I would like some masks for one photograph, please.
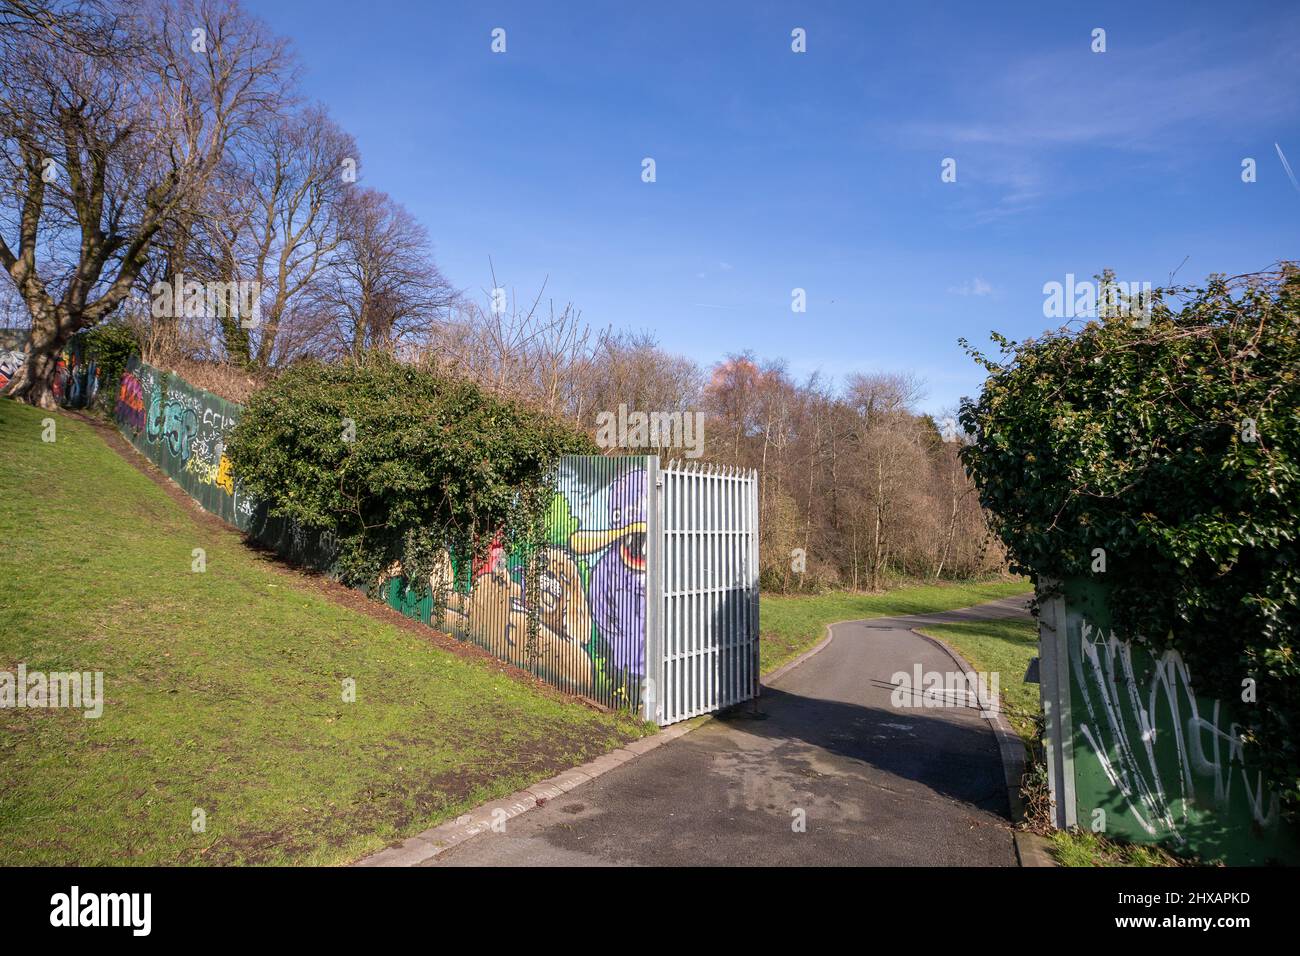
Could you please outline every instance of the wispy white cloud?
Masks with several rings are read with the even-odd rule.
[[[718,261],[712,265],[705,265],[702,270],[696,273],[696,277],[700,279],[706,278],[712,274],[731,272],[734,268],[732,263],[725,261]]]
[[[955,295],[983,297],[992,295],[994,291],[993,286],[981,277],[975,278],[958,286],[949,287],[948,292]]]
[[[977,118],[949,123],[917,123],[916,131],[942,136],[947,142],[1008,147],[1094,145],[1133,150],[1161,150],[1190,137],[1203,135],[1208,127],[1260,127],[1279,120],[1294,121],[1294,81],[1300,79],[1300,59],[1291,40],[1280,42],[1280,34],[1235,37],[1235,48],[1251,47],[1252,55],[1224,60],[1225,38],[1188,33],[1170,36],[1145,46],[1122,58],[1116,53],[1089,54],[1081,63],[1073,50],[1044,51],[1007,64],[969,91]]]
[[[1300,17],[1286,17],[1286,24],[1231,35],[1182,32],[1137,47],[1132,37],[1127,48],[1112,33],[1109,53],[1091,54],[1086,47],[1036,52],[1000,62],[994,70],[975,58],[952,66],[955,77],[962,77],[944,117],[931,116],[904,123],[898,133],[918,146],[958,158],[961,183],[977,183],[979,188],[963,190],[960,208],[973,222],[983,223],[1031,210],[1049,196],[1070,189],[1069,164],[1081,148],[1145,153],[1156,161],[1175,165],[1202,152],[1198,147],[1208,141],[1249,138],[1295,122],[1294,91],[1300,83],[1300,52],[1290,38],[1300,27]]]

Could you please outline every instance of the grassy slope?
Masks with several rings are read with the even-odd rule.
[[[106,446],[87,425],[57,413],[58,443],[41,443],[42,412],[0,401],[0,670],[102,670],[107,701],[98,721],[67,710],[0,709],[0,864],[340,863],[611,748],[645,730],[629,718],[603,715],[500,674],[491,663],[458,657],[390,624],[335,605],[243,547],[237,534],[201,523]],[[207,573],[191,572],[192,548],[206,549]],[[357,702],[342,703],[341,681],[356,679]],[[207,812],[206,833],[191,832],[192,809]]]
[[[813,596],[786,596],[764,595],[761,600],[761,669],[765,673],[787,662],[810,648],[824,637],[826,625],[839,621],[924,613],[962,608],[1000,598],[1025,593],[1032,589],[1026,580],[1016,579],[968,583],[949,583],[904,587],[878,594],[860,594],[837,592]]]
[[[1028,744],[1036,740],[1035,716],[1040,713],[1039,684],[1026,684],[1023,680],[1030,660],[1037,654],[1037,624],[1031,621],[1009,620],[928,626],[920,629],[923,633],[943,640],[959,653],[977,672],[997,673],[1004,714],[1012,726]]]

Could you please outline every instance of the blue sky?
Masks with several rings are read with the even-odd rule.
[[[955,340],[985,341],[991,328],[1021,338],[1060,323],[1043,317],[1043,283],[1115,269],[1121,280],[1161,282],[1256,270],[1282,258],[1300,259],[1300,192],[1287,177],[1273,144],[1300,170],[1300,3],[1060,3],[490,3],[247,0],[249,8],[295,42],[308,96],[322,101],[360,144],[362,181],[404,202],[430,230],[439,264],[455,286],[474,292],[490,287],[489,256],[506,288],[574,302],[593,325],[653,331],[663,346],[708,364],[742,349],[787,360],[794,374],[911,369],[929,383],[924,408],[935,412],[978,390],[981,377]],[[807,314],[791,313],[791,289],[807,289]],[[1258,182],[1240,181],[1244,157],[1258,161]],[[507,53],[491,53],[491,30],[506,29]],[[807,30],[807,53],[790,51],[793,28]],[[940,163],[957,160],[957,182],[940,182]],[[657,183],[641,182],[641,161],[656,160]],[[1106,29],[1106,53],[1090,51],[1096,27]]]

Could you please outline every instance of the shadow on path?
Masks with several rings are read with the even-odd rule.
[[[739,708],[508,823],[506,833],[486,833],[430,861],[435,865],[1016,865],[998,738],[978,710],[966,705],[937,707],[895,706],[891,676],[919,664],[924,670],[953,671],[957,667],[944,649],[909,630],[926,623],[986,620],[1026,614],[1014,601],[1001,601],[962,611],[838,624],[827,647],[764,688],[757,707]]]

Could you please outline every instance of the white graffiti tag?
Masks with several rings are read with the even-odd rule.
[[[1232,722],[1225,730],[1220,722],[1225,715],[1218,700],[1212,702],[1211,718],[1202,717],[1187,667],[1178,652],[1170,649],[1154,662],[1144,701],[1134,668],[1132,645],[1083,621],[1080,642],[1071,642],[1071,665],[1076,685],[1081,689],[1086,718],[1078,727],[1106,776],[1142,829],[1153,837],[1169,836],[1181,842],[1180,826],[1188,821],[1188,811],[1196,801],[1196,780],[1212,780],[1214,806],[1225,809],[1230,803],[1235,776],[1240,774],[1244,795],[1255,823],[1266,829],[1278,824],[1279,804],[1276,794],[1269,794],[1260,773],[1251,774],[1242,762],[1241,726]],[[1165,725],[1173,739],[1172,748],[1158,749],[1163,742],[1157,724]],[[1166,772],[1162,777],[1159,757],[1164,757]],[[1170,774],[1172,761],[1176,761],[1177,771]]]

